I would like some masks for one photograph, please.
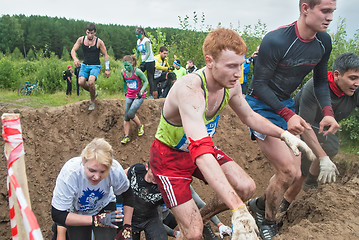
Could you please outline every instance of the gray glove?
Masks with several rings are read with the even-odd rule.
[[[281,135],[280,137],[293,152],[297,157],[300,153],[300,151],[306,154],[307,158],[311,161],[313,161],[317,158],[316,157],[312,151],[307,145],[306,143],[297,137],[293,135],[289,132],[288,131],[284,131]]]
[[[232,235],[232,240],[255,240],[259,239],[258,236],[259,231],[254,219],[250,213],[248,211],[245,205],[238,209],[234,211],[233,210],[232,219],[233,232]]]
[[[328,156],[324,156],[326,157],[319,158],[320,162],[320,173],[318,177],[318,181],[319,181],[324,184],[324,183],[329,182],[327,183],[335,182],[336,180],[336,175],[339,175],[339,171],[337,169],[336,165],[332,162]]]

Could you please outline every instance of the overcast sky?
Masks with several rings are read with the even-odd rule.
[[[255,25],[260,20],[267,25],[267,30],[271,30],[294,21],[298,19],[299,13],[298,0],[276,0],[272,1],[264,0],[181,0],[174,1],[164,0],[129,0],[125,1],[121,0],[106,0],[102,1],[80,0],[75,1],[63,0],[1,0],[0,15],[7,14],[14,15],[12,14],[38,15],[54,17],[64,17],[68,19],[76,19],[105,24],[116,24],[148,27],[171,27],[180,28],[179,23],[178,16],[184,17],[187,15],[192,19],[194,10],[199,14],[205,13],[205,24],[215,27],[220,21],[224,27],[229,27],[231,22],[234,27],[248,25]],[[337,9],[334,14],[334,19],[329,28],[332,32],[336,32],[336,27],[339,17],[346,19],[346,29],[350,38],[352,38],[356,30],[359,29],[358,19],[359,7],[358,0],[337,0]]]

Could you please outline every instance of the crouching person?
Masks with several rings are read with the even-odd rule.
[[[123,169],[119,162],[113,159],[113,151],[111,145],[102,138],[94,138],[83,150],[80,157],[75,157],[67,161],[62,168],[57,178],[52,200],[52,217],[55,223],[60,226],[66,227],[67,232],[70,240],[74,239],[79,240],[83,239],[86,240],[91,239],[92,230],[96,239],[115,239],[117,226],[114,223],[123,221],[123,215],[120,211],[116,211],[116,199],[115,194],[119,195],[126,191],[129,187],[129,182]]]

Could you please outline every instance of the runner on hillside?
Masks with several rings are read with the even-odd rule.
[[[302,177],[291,186],[286,192],[281,205],[281,211],[286,211],[290,204],[295,198],[300,191],[304,181],[303,189],[315,188],[318,186],[317,179],[322,183],[331,182],[335,182],[338,172],[334,163],[329,159],[332,158],[338,153],[339,143],[339,138],[335,135],[324,136],[318,133],[319,125],[322,115],[321,110],[314,93],[314,83],[312,78],[304,86],[301,90],[295,97],[296,112],[305,120],[312,125],[312,129],[305,131],[302,136],[305,141],[311,148],[314,152],[318,151],[319,158],[311,164],[311,162],[307,160],[305,156],[302,156]],[[334,61],[332,71],[328,71],[328,78],[330,90],[331,101],[335,118],[338,122],[347,117],[354,111],[354,109],[359,107],[359,56],[354,53],[345,53],[338,56]]]
[[[293,134],[298,135],[302,134],[304,130],[310,129],[310,125],[294,112],[294,102],[291,95],[301,83],[306,75],[313,70],[314,88],[316,96],[321,106],[323,117],[320,124],[319,132],[325,135],[335,134],[339,126],[333,116],[333,111],[331,107],[327,78],[327,64],[332,48],[330,35],[325,32],[333,17],[333,13],[336,8],[336,0],[299,0],[300,14],[298,21],[270,32],[264,37],[261,43],[255,67],[255,74],[247,93],[246,100],[254,111],[265,117],[281,128],[286,129]],[[264,133],[253,129],[252,137],[256,139],[261,149],[275,170],[275,175],[271,178],[263,196],[249,201],[249,205],[258,225],[262,239],[270,239],[278,233],[275,216],[284,194],[287,188],[300,177],[300,156],[294,156],[292,152],[283,142]],[[327,130],[322,129],[327,126],[331,127]]]
[[[143,102],[145,97],[145,91],[148,85],[147,79],[143,72],[135,66],[137,61],[135,56],[127,55],[123,57],[124,67],[121,72],[121,76],[123,77],[123,88],[125,92],[126,99],[125,106],[124,127],[124,131],[125,135],[121,142],[123,144],[130,142],[129,131],[130,133],[130,120],[133,120],[136,124],[138,128],[138,136],[142,136],[144,133],[144,127],[136,114]]]
[[[105,45],[103,41],[97,37],[95,37],[96,31],[96,27],[94,23],[89,23],[86,27],[86,36],[82,36],[78,38],[73,47],[71,51],[71,55],[74,61],[75,67],[81,67],[79,74],[79,83],[84,89],[90,93],[91,100],[89,106],[89,110],[95,110],[95,100],[97,96],[95,82],[100,71],[101,65],[99,57],[101,52],[104,56],[105,68],[105,77],[110,77],[109,63],[109,59]],[[83,51],[84,57],[84,61],[82,65],[77,57],[76,52],[81,46]]]
[[[228,103],[241,120],[250,127],[271,136],[282,139],[299,155],[298,147],[310,154],[314,155],[309,148],[300,139],[278,127],[252,110],[242,96],[241,87],[238,81],[247,48],[242,38],[232,30],[220,28],[210,32],[204,41],[203,49],[206,65],[198,74],[190,74],[183,77],[173,85],[164,103],[160,121],[151,149],[150,164],[166,204],[175,216],[181,232],[180,239],[201,239],[203,226],[201,215],[191,195],[190,184],[193,176],[206,180],[220,198],[232,211],[233,239],[257,239],[257,228],[254,220],[247,210],[243,201],[248,200],[253,194],[255,190],[255,184],[245,171],[222,151],[214,146],[211,138],[215,132],[221,110]]]

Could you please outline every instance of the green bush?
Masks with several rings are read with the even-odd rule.
[[[35,80],[38,80],[40,85],[45,91],[47,93],[53,93],[61,89],[62,91],[64,82],[62,78],[62,72],[67,69],[66,68],[66,63],[60,60],[56,57],[52,57],[48,58],[42,58],[39,60],[37,65],[38,69],[35,76]]]
[[[17,85],[19,77],[18,71],[16,71],[16,69],[15,65],[9,58],[5,57],[1,59],[0,60],[0,88],[11,89],[13,90],[17,88]]]
[[[357,143],[359,143],[359,110],[357,109],[355,109],[355,110],[349,117],[345,119],[340,122],[341,128],[341,137],[352,140],[353,141]]]

